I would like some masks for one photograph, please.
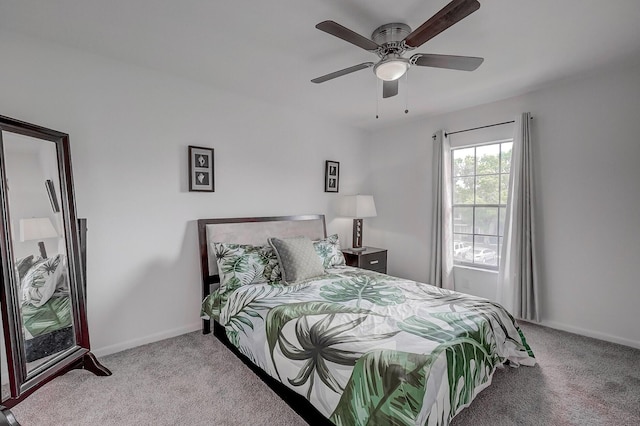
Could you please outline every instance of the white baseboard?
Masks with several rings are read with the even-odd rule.
[[[101,357],[146,344],[151,343],[202,329],[202,322],[197,322],[199,323],[164,331],[140,338],[133,339],[104,347],[94,349],[92,347],[92,353],[98,357]]]
[[[606,341],[640,349],[640,341],[636,341],[618,336],[613,335],[606,333],[598,332],[581,328],[560,323],[553,321],[547,321],[543,320],[539,324],[547,327],[580,335]]]

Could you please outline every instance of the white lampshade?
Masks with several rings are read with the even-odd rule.
[[[340,208],[340,216],[344,217],[361,218],[377,216],[373,195],[351,195],[342,197]]]
[[[48,216],[43,218],[36,218],[20,219],[20,242],[35,240],[40,240],[50,238],[55,238],[59,236]]]

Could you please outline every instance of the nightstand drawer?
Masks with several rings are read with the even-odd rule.
[[[382,269],[386,269],[387,257],[387,251],[372,253],[368,254],[364,253],[359,257],[359,267],[366,269],[375,270]]]
[[[387,268],[387,250],[373,247],[366,247],[366,249],[361,251],[350,249],[342,249],[347,265],[382,273],[386,274]]]

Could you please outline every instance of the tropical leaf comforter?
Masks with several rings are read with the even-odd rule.
[[[220,308],[218,320],[224,327],[231,343],[263,370],[306,398],[336,425],[445,425],[483,389],[489,385],[495,369],[508,362],[512,366],[536,364],[533,353],[513,318],[499,305],[488,300],[355,268],[344,267],[331,269],[323,277],[289,286],[262,284],[242,286],[231,293]]]
[[[72,324],[71,313],[71,300],[69,296],[54,296],[45,302],[42,306],[36,307],[29,303],[22,304],[22,315],[24,327],[26,328],[25,335],[26,339],[39,336],[68,327]]]

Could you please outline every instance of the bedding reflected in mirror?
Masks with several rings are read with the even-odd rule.
[[[59,206],[60,194],[60,181],[56,145],[48,141],[4,131],[2,135],[5,160],[13,254],[18,285],[17,293],[20,300],[20,309],[27,374],[57,354],[76,345],[69,285],[69,272],[63,216],[65,205]]]

